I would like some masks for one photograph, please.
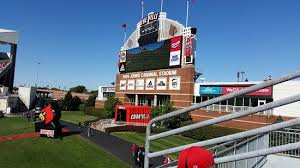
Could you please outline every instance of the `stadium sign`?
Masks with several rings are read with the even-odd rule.
[[[164,70],[160,71],[156,71],[146,72],[142,72],[127,74],[122,75],[123,79],[130,79],[128,78],[132,79],[136,78],[151,77],[169,76],[171,76],[177,75],[177,70]]]
[[[142,19],[141,22],[141,26],[148,24],[154,21],[158,20],[159,16],[159,12],[155,12],[155,13],[150,14]]]
[[[159,14],[157,11],[156,13],[150,14],[142,19],[141,22],[140,32],[140,36],[142,36],[156,32],[158,32],[159,28],[159,24],[158,17],[159,19]]]

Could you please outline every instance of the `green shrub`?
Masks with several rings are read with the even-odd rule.
[[[99,108],[91,107],[87,107],[84,109],[84,113],[87,115],[89,115],[99,117],[99,119],[106,119],[108,116],[107,112],[103,109]]]
[[[179,128],[182,122],[189,121],[191,118],[189,114],[183,114],[173,117],[167,119],[162,122],[164,126],[170,129],[174,129]],[[168,101],[163,105],[162,110],[162,112],[160,113],[165,114],[172,112],[176,110],[176,108],[174,108],[172,102]]]
[[[284,122],[284,120],[283,120],[282,116],[279,115],[274,122],[274,124]]]
[[[210,139],[215,138],[232,134],[237,133],[242,131],[242,130],[231,128],[224,127],[218,126],[212,125],[214,126],[208,126],[200,128],[194,130],[188,131],[181,133],[183,136],[195,139],[201,141]],[[192,122],[189,121],[189,122],[182,123],[182,126],[191,124]]]
[[[164,132],[169,131],[169,129],[164,127],[158,127],[156,128],[152,128],[151,133],[157,134],[160,133]]]
[[[85,109],[85,104],[80,104],[79,107],[79,111],[84,111]]]

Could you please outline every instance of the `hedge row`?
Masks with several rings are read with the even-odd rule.
[[[106,119],[108,115],[106,111],[104,109],[92,107],[86,107],[84,110],[84,114],[97,117],[101,119]]]
[[[181,135],[201,141],[210,139],[214,138],[228,135],[236,133],[243,131],[242,130],[231,128],[224,127],[218,126],[214,126],[208,126],[200,128],[194,130],[188,131],[181,133]],[[188,125],[192,123],[193,122],[186,122],[182,124],[184,125]]]

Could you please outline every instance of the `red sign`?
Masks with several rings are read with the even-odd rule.
[[[181,36],[177,36],[179,37],[175,37],[171,39],[170,53],[171,52],[176,51],[180,51],[181,49]]]
[[[272,87],[266,87],[268,88],[261,89],[254,92],[252,92],[246,95],[257,96],[272,96]],[[222,92],[220,93],[225,94],[226,94],[236,91],[249,87],[247,86],[231,86],[227,87],[222,87]]]
[[[46,135],[48,137],[54,137],[54,130],[51,130],[41,129],[40,132],[41,135]]]
[[[185,49],[185,56],[189,56],[188,57],[192,55],[192,49],[191,38],[189,37],[186,38]]]

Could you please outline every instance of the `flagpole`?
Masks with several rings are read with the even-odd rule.
[[[144,17],[144,0],[142,0],[142,20]]]
[[[126,34],[127,30],[126,32],[127,26],[127,24],[124,28],[124,41],[123,43],[125,46],[126,38],[127,32]]]
[[[186,28],[188,24],[189,12],[189,0],[187,0],[186,7],[186,26],[185,24]]]
[[[161,0],[161,13],[163,10],[163,2],[165,1]]]

